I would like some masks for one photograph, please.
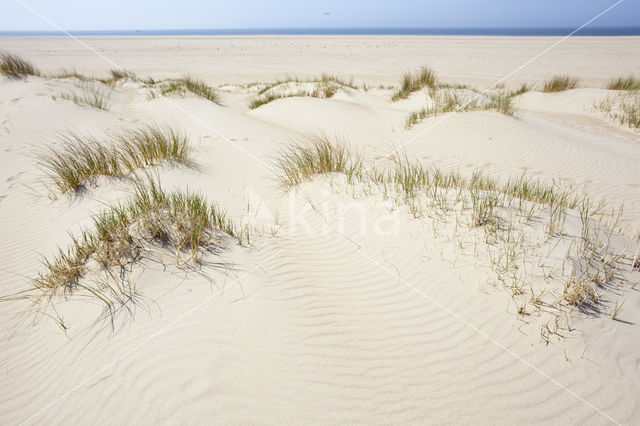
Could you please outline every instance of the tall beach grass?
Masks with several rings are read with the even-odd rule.
[[[29,61],[22,58],[17,55],[9,53],[2,53],[0,56],[0,74],[15,78],[20,78],[28,75],[39,76],[41,75],[39,70]]]
[[[60,193],[80,190],[99,176],[124,177],[135,169],[157,164],[163,161],[189,162],[190,148],[188,135],[170,127],[153,124],[134,129],[117,132],[105,142],[90,135],[70,131],[59,134],[57,143],[37,155],[39,162],[55,189]]]
[[[636,90],[640,90],[640,79],[635,78],[633,75],[630,75],[626,77],[620,77],[613,79],[608,83],[607,88],[608,90],[629,91]]]
[[[295,186],[315,175],[330,173],[344,173],[351,177],[361,170],[362,163],[358,155],[352,154],[347,145],[341,141],[334,142],[324,133],[306,135],[302,140],[292,145],[280,155],[277,161],[277,166],[280,172],[278,177],[282,188],[290,188]]]
[[[405,99],[412,93],[425,87],[436,88],[438,83],[438,79],[434,70],[428,67],[423,67],[414,73],[410,72],[404,73],[399,90],[392,95],[392,101],[396,101],[401,99]]]
[[[123,302],[123,298],[129,297],[126,281],[121,276],[123,268],[153,254],[157,249],[149,250],[154,246],[174,252],[178,267],[198,263],[203,250],[210,250],[222,236],[236,237],[239,231],[237,227],[215,203],[210,203],[200,194],[189,191],[167,191],[153,178],[137,183],[133,195],[129,201],[109,207],[94,217],[92,226],[82,231],[79,236],[71,237],[71,245],[65,249],[59,249],[57,255],[43,260],[43,269],[32,282],[38,297],[51,298],[58,295],[84,291],[102,301],[110,307],[116,302]],[[82,280],[90,273],[101,271],[111,278],[112,284],[96,286]]]
[[[579,83],[579,79],[568,75],[557,75],[544,82],[542,90],[544,92],[555,92],[564,91],[572,89],[577,88]]]

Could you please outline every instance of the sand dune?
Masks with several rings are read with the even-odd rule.
[[[305,96],[278,99],[252,110],[247,106],[258,94],[253,81],[268,82],[286,71],[317,76],[316,67],[287,57],[246,73],[236,73],[237,61],[254,61],[253,56],[298,49],[310,56],[327,47],[368,57],[380,51],[379,67],[360,75],[346,58],[321,63],[329,70],[364,81],[396,84],[405,69],[431,61],[443,80],[489,84],[519,60],[505,56],[517,42],[523,57],[548,43],[544,38],[465,38],[460,49],[485,50],[464,67],[456,67],[444,56],[432,55],[460,42],[457,38],[199,38],[87,39],[141,76],[175,77],[188,71],[220,87],[220,105],[194,96],[148,96],[152,89],[130,78],[105,87],[110,93],[108,112],[52,97],[79,86],[77,78],[0,77],[0,236],[1,317],[0,334],[0,418],[4,424],[135,423],[468,423],[636,423],[640,417],[640,328],[640,270],[633,263],[640,248],[633,234],[640,229],[640,132],[620,125],[592,108],[612,92],[600,87],[616,70],[637,71],[640,58],[615,54],[638,39],[574,39],[513,81],[543,78],[558,70],[583,74],[585,88],[556,93],[529,92],[515,98],[516,116],[487,111],[449,113],[428,117],[408,130],[403,127],[407,114],[426,105],[426,88],[396,103],[390,101],[392,88],[341,88],[329,99]],[[131,197],[131,181],[102,177],[80,194],[52,194],[35,155],[47,146],[57,146],[56,133],[70,128],[105,138],[117,131],[155,121],[188,131],[193,149],[193,165],[161,164],[149,168],[167,188],[190,188],[217,202],[235,222],[248,224],[250,243],[226,238],[194,268],[178,267],[169,249],[153,245],[154,256],[141,258],[126,275],[137,288],[135,302],[109,316],[98,299],[74,293],[41,303],[41,315],[33,315],[34,306],[22,296],[43,266],[39,263],[92,224],[91,216]],[[285,149],[313,131],[346,141],[368,167],[391,168],[395,154],[469,178],[479,167],[503,182],[522,173],[599,201],[604,197],[620,216],[625,233],[607,228],[614,220],[603,215],[593,229],[608,237],[606,249],[620,254],[613,278],[599,288],[598,312],[584,312],[563,302],[563,287],[583,228],[578,210],[568,210],[560,233],[547,235],[550,206],[540,206],[524,221],[512,207],[500,207],[501,233],[511,223],[526,242],[517,266],[500,270],[507,248],[481,227],[467,226],[468,209],[440,211],[423,192],[416,197],[420,211],[393,188],[388,193],[364,178],[351,184],[343,174],[319,175],[287,190],[279,186],[277,162]],[[0,39],[0,47],[9,46],[50,70],[71,64],[84,72],[106,72],[107,68],[88,53],[66,50],[57,39]],[[505,281],[510,273],[524,278],[523,292],[544,295],[539,305],[516,293]],[[429,45],[429,50],[407,62],[383,53],[401,45],[405,54]],[[216,66],[214,55],[196,71],[191,58],[217,51],[232,63]],[[186,45],[178,64],[164,65],[167,45]],[[584,65],[589,52],[595,56],[600,68]],[[623,310],[615,321],[611,313],[624,301]],[[238,48],[250,50],[243,59],[235,53]]]

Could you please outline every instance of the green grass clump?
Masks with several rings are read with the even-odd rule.
[[[608,85],[606,89],[613,90],[629,91],[634,90],[640,90],[640,80],[631,75],[627,77],[621,77],[611,80]]]
[[[566,75],[557,75],[546,81],[543,86],[543,92],[556,92],[568,90],[576,88],[578,85],[580,79]]]
[[[392,101],[395,101],[406,98],[412,93],[426,87],[433,88],[437,87],[437,77],[435,72],[432,68],[424,67],[414,74],[410,72],[404,74],[402,80],[400,89],[392,95]]]
[[[80,91],[72,90],[66,93],[62,93],[52,97],[55,100],[66,100],[81,105],[87,105],[102,110],[109,110],[109,102],[110,94],[97,84],[87,83],[86,82],[79,86]]]
[[[15,78],[20,78],[27,75],[39,76],[40,72],[32,63],[27,60],[23,59],[16,55],[7,53],[0,54],[0,74]]]
[[[237,228],[217,205],[211,204],[200,194],[188,191],[167,191],[150,178],[148,183],[137,183],[133,198],[128,202],[111,207],[94,217],[92,230],[82,230],[80,238],[72,237],[72,243],[67,250],[60,249],[57,256],[43,261],[44,270],[33,280],[34,288],[43,296],[52,297],[62,292],[67,294],[79,289],[86,290],[110,306],[111,302],[109,292],[124,293],[123,280],[119,278],[122,268],[134,263],[149,253],[148,247],[156,245],[173,251],[180,266],[181,259],[189,263],[199,263],[201,249],[208,250],[222,234],[236,237]],[[104,271],[121,287],[91,287],[81,282],[90,270],[96,269]],[[118,268],[116,273],[112,268]]]
[[[358,157],[352,155],[345,144],[339,141],[335,143],[327,136],[323,134],[306,135],[304,141],[288,148],[277,161],[277,165],[280,170],[279,180],[283,188],[289,188],[297,185],[315,175],[339,172],[352,176],[361,170],[361,162]]]
[[[153,165],[166,160],[170,160],[182,163],[188,163],[191,150],[189,143],[189,136],[173,128],[154,125],[148,125],[137,129],[125,130],[115,134],[116,141],[115,145],[123,166],[126,171]]]
[[[218,93],[211,87],[201,80],[196,79],[187,75],[186,77],[161,83],[157,86],[161,96],[169,96],[173,95],[184,96],[191,94],[218,104],[220,103],[220,99]],[[151,98],[156,97],[156,92],[151,92]]]
[[[102,142],[91,136],[74,132],[66,132],[59,135],[57,145],[49,148],[38,156],[40,164],[58,192],[63,193],[80,190],[99,176],[124,177],[135,169],[156,164],[167,160],[185,163],[189,162],[190,148],[187,135],[171,128],[154,125],[148,125],[137,129],[118,132],[110,141]]]

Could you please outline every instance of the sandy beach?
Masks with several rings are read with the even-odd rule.
[[[11,53],[31,62],[40,72],[0,75],[0,344],[0,422],[4,424],[383,423],[458,423],[637,424],[640,416],[640,132],[627,117],[639,91],[607,89],[612,79],[640,74],[640,37],[575,37],[557,44],[559,37],[256,36],[104,37],[0,37],[0,53]],[[226,213],[225,221],[210,220],[198,229],[198,239],[176,240],[194,217],[175,213],[189,204],[168,196],[140,221],[141,208],[131,208],[120,234],[101,234],[95,218],[146,193],[149,180],[188,197],[196,193]],[[71,148],[64,141],[106,147],[103,159],[117,151],[112,172],[90,172],[74,184],[52,171],[51,155]],[[126,144],[145,138],[152,126],[184,136],[185,158],[169,150],[148,155],[123,149]],[[560,74],[578,80],[566,90],[545,91],[544,84]],[[63,255],[75,239],[83,253],[70,268]],[[415,75],[414,88],[401,88],[404,73]],[[65,161],[85,155],[74,151]]]

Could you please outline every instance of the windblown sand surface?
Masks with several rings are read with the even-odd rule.
[[[582,78],[582,88],[556,93],[529,92],[514,98],[515,117],[488,111],[440,114],[405,130],[406,115],[425,105],[426,89],[397,102],[389,101],[393,90],[376,86],[398,85],[402,72],[427,64],[433,66],[443,81],[488,87],[558,39],[551,38],[360,37],[106,38],[82,39],[113,61],[141,77],[165,78],[191,74],[218,88],[222,106],[197,97],[149,97],[149,87],[127,78],[110,87],[110,109],[106,111],[51,98],[78,85],[77,78],[0,78],[0,278],[0,312],[0,420],[3,424],[310,423],[638,423],[640,419],[640,298],[640,271],[633,266],[640,246],[633,239],[640,227],[640,133],[612,121],[592,107],[614,93],[603,88],[610,77],[640,73],[639,38],[576,38],[565,42],[506,81],[508,88],[525,81],[538,84],[555,73],[569,73]],[[188,131],[195,151],[193,167],[163,165],[152,168],[166,187],[195,189],[226,208],[232,219],[252,224],[250,245],[225,244],[196,268],[177,268],[170,253],[157,249],[167,262],[141,260],[128,275],[140,298],[114,315],[102,315],[105,307],[94,298],[71,295],[40,304],[42,314],[34,316],[31,301],[20,297],[43,268],[40,261],[68,244],[105,206],[130,197],[131,185],[125,180],[101,178],[83,193],[52,198],[34,153],[56,143],[56,132],[73,129],[99,135],[153,121],[174,125]],[[544,221],[534,219],[522,229],[529,242],[531,260],[521,260],[529,289],[546,292],[545,304],[538,310],[526,300],[526,314],[518,314],[520,300],[503,286],[491,265],[498,250],[474,228],[457,229],[456,221],[428,213],[411,214],[406,205],[364,185],[349,185],[342,175],[319,176],[289,191],[278,187],[276,162],[282,150],[311,131],[346,139],[368,164],[387,165],[396,151],[421,163],[470,176],[476,168],[502,180],[522,174],[570,188],[596,201],[606,197],[608,210],[624,208],[619,222],[627,232],[612,231],[609,244],[622,255],[612,285],[602,287],[598,313],[571,308],[559,315],[553,306],[562,297],[563,258],[581,227],[579,212],[569,210],[562,234],[546,237]],[[20,54],[47,72],[74,68],[88,75],[106,75],[111,66],[69,38],[2,38],[0,49]],[[324,71],[353,80],[358,89],[342,86],[331,98],[295,97],[279,99],[252,110],[248,106],[263,84],[292,73],[306,78]],[[615,305],[625,302],[617,320],[611,318]]]

